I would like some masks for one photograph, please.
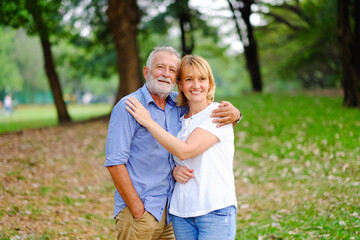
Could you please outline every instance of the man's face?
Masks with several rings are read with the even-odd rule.
[[[173,90],[176,84],[176,80],[178,71],[179,61],[177,56],[169,52],[159,52],[155,54],[153,61],[152,60],[151,67],[150,71],[147,67],[144,67],[144,76],[146,80],[146,85],[151,93],[159,96],[162,98],[166,98]]]

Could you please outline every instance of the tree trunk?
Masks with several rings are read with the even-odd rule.
[[[343,72],[344,84],[344,106],[351,107],[355,107],[360,108],[360,45],[359,47],[360,39],[360,4],[358,0],[350,1],[352,0],[338,0],[338,32]],[[353,10],[354,8],[355,31],[355,35],[352,31],[350,21],[350,12],[352,2],[354,3]]]
[[[231,0],[228,0],[229,6],[233,14],[233,18],[235,22],[236,29],[240,39],[244,46],[244,51],[246,60],[246,64],[250,75],[252,86],[253,91],[258,92],[262,92],[262,80],[259,63],[258,56],[257,45],[256,40],[253,34],[253,29],[251,23],[250,24],[251,7],[253,0],[238,1],[239,6],[238,11],[240,11],[242,19],[243,19],[246,25],[247,31],[247,39],[244,39],[242,36],[236,13],[235,12],[236,10],[234,6],[231,2]]]
[[[184,17],[185,16],[180,16],[179,20],[180,20],[181,39],[182,53],[183,56],[187,54],[192,54],[192,53],[194,46],[194,40],[192,35],[191,30],[186,31],[186,25],[190,24],[189,23]],[[187,43],[190,42],[190,44]]]
[[[68,113],[65,102],[64,103],[63,96],[61,86],[58,76],[56,72],[52,54],[51,49],[51,44],[49,40],[49,36],[47,27],[43,20],[41,16],[41,6],[38,6],[37,1],[27,1],[26,6],[29,12],[32,16],[34,20],[36,27],[40,37],[44,57],[45,69],[49,82],[50,87],[52,91],[53,96],[57,112],[59,124],[62,124],[71,122],[70,116]]]
[[[261,77],[258,57],[257,44],[255,38],[253,34],[253,28],[250,22],[251,8],[251,6],[253,2],[253,0],[246,0],[241,2],[243,2],[243,7],[240,7],[240,11],[243,19],[246,25],[248,42],[247,45],[243,40],[245,54],[246,58],[247,67],[249,71],[251,78],[252,83],[253,91],[260,92],[262,91],[262,81]]]
[[[124,96],[138,89],[143,83],[141,72],[141,64],[139,56],[139,52],[137,42],[137,35],[138,31],[137,26],[140,20],[140,12],[136,2],[136,0],[109,0],[107,13],[110,25],[113,35],[116,48],[117,58],[117,66],[119,73],[120,80],[119,83],[119,87],[116,95],[115,104]]]
[[[191,18],[190,9],[188,4],[188,0],[176,0],[175,5],[176,3],[176,7],[180,10],[178,18],[179,18],[179,22],[181,33],[181,37],[182,55],[191,54],[194,48],[194,40],[192,32]]]
[[[65,102],[64,103],[60,82],[58,76],[56,72],[54,63],[51,50],[51,45],[48,39],[41,39],[41,43],[43,51],[45,64],[45,68],[46,72],[50,85],[53,95],[54,100],[56,107],[58,116],[58,120],[60,124],[71,122],[71,119],[69,114],[68,113]]]

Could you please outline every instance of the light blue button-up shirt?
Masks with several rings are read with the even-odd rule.
[[[109,126],[106,147],[106,158],[105,167],[124,164],[126,167],[136,191],[145,206],[145,210],[149,212],[160,222],[166,203],[170,203],[172,193],[174,185],[174,180],[172,176],[172,170],[175,165],[171,154],[158,143],[147,130],[138,123],[125,108],[127,97],[133,96],[143,104],[150,113],[153,120],[155,121],[163,128],[173,135],[176,136],[181,127],[180,117],[188,110],[183,107],[177,107],[175,101],[177,93],[172,92],[166,100],[166,106],[164,110],[157,106],[145,85],[135,92],[121,99],[112,110]],[[117,190],[115,190],[114,218],[126,205],[124,201]]]

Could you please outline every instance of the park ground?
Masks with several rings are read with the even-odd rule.
[[[235,128],[235,142],[236,150],[234,162],[234,171],[238,202],[237,231],[237,239],[360,239],[360,111],[356,109],[343,109],[340,96],[329,94],[305,94],[276,94],[250,95],[228,99],[242,111],[244,118]],[[0,134],[0,239],[115,239],[113,212],[113,193],[114,189],[111,178],[103,166],[105,159],[105,144],[107,132],[108,118],[90,121],[80,122],[71,125],[29,129]]]

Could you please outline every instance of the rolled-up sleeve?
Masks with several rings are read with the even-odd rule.
[[[118,102],[118,104],[113,108],[110,119],[108,132],[106,146],[106,158],[105,167],[123,164],[126,164],[129,158],[132,139],[136,130],[137,124],[133,117],[131,115],[125,108],[126,104],[124,98]]]

